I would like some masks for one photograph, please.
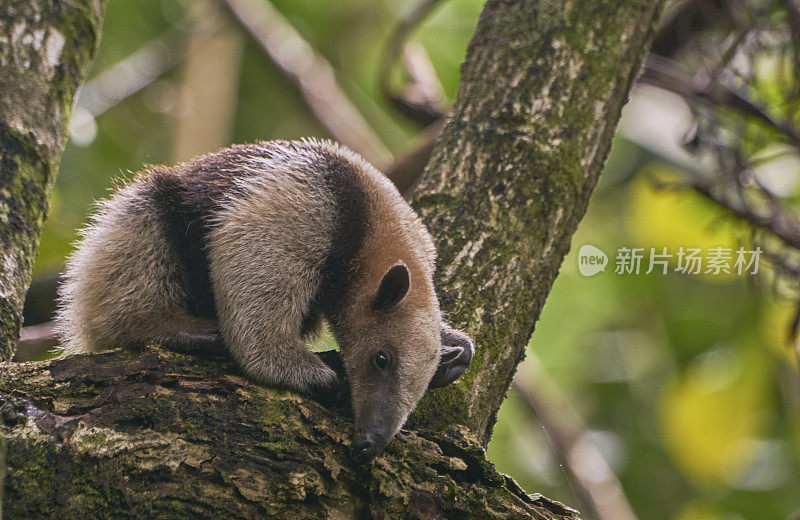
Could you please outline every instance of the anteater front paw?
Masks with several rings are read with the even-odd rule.
[[[336,373],[325,365],[325,371],[323,371],[318,380],[310,385],[307,394],[311,397],[327,407],[331,407],[337,403],[339,399],[340,388],[339,379]]]

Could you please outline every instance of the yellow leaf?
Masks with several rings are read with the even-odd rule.
[[[707,487],[723,486],[739,478],[746,469],[754,454],[754,441],[762,435],[766,402],[766,390],[764,372],[768,367],[764,354],[755,347],[742,350],[729,347],[715,349],[701,357],[683,374],[676,377],[663,391],[659,408],[661,427],[667,449],[683,473],[697,485]]]
[[[636,246],[645,247],[647,255],[651,247],[660,253],[663,247],[667,247],[667,252],[674,256],[669,260],[674,269],[677,261],[676,254],[681,247],[702,249],[703,267],[701,275],[704,279],[724,282],[738,277],[733,268],[738,247],[743,245],[740,239],[743,235],[741,226],[734,225],[730,219],[722,219],[724,212],[717,206],[691,190],[678,190],[657,187],[656,183],[675,184],[681,177],[666,166],[652,166],[648,171],[652,176],[640,176],[632,183],[628,216],[628,230]],[[731,249],[732,255],[730,262],[731,273],[705,274],[709,255],[707,250],[719,247]]]
[[[698,502],[690,502],[675,516],[674,520],[719,520],[722,518],[709,505]]]

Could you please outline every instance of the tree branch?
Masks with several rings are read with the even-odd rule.
[[[382,94],[399,112],[422,125],[428,126],[444,116],[445,109],[441,90],[438,86],[438,79],[429,76],[425,78],[412,76],[412,82],[409,89],[417,95],[401,94],[397,93],[391,84],[391,69],[406,46],[408,37],[415,27],[425,19],[440,4],[442,0],[421,0],[410,12],[397,23],[387,41],[378,70],[378,80]],[[437,84],[430,87],[433,81]]]
[[[74,356],[42,363],[0,364],[0,418],[7,444],[8,475],[0,487],[5,489],[4,511],[8,518],[60,518],[64,520],[92,518],[225,518],[230,520],[260,518],[494,518],[575,519],[577,512],[539,495],[526,495],[513,480],[494,471],[478,441],[464,428],[430,433],[401,432],[384,455],[366,467],[359,466],[348,458],[352,419],[346,409],[331,410],[291,393],[258,386],[241,377],[232,362],[224,358],[200,358],[153,348]]]
[[[96,118],[125,99],[145,88],[185,58],[187,34],[177,29],[170,29],[160,36],[147,42],[130,55],[104,70],[85,83],[78,94],[77,105],[85,109]]]
[[[58,340],[55,333],[53,320],[39,324],[22,327],[20,335],[19,344],[14,357],[14,361],[19,362],[29,361],[36,356],[44,354],[45,352],[58,346]]]
[[[551,446],[557,457],[563,464],[576,491],[581,507],[597,520],[638,520],[617,477],[595,445],[586,436],[569,403],[564,399],[542,389],[549,383],[541,370],[537,370],[535,383],[517,374],[514,380],[513,388],[531,414],[539,419],[550,441]],[[547,393],[547,399],[542,397]]]
[[[441,118],[426,128],[422,136],[414,146],[398,158],[385,172],[401,193],[408,196],[412,187],[422,175],[430,159],[439,136],[445,124],[445,118]]]
[[[313,49],[268,0],[222,0],[234,17],[281,70],[299,86],[310,108],[318,119],[334,138],[361,154],[368,160],[380,167],[390,164],[392,156],[337,82],[333,68],[327,60]]]
[[[787,210],[777,205],[777,201],[772,201],[773,207],[766,216],[757,212],[751,208],[742,204],[737,204],[727,197],[714,190],[712,186],[699,182],[694,182],[691,187],[698,193],[730,212],[737,217],[749,223],[753,226],[764,229],[779,238],[787,245],[796,249],[800,250],[800,221],[791,216]]]

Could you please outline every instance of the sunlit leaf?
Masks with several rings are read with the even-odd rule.
[[[698,359],[686,372],[675,377],[665,388],[661,397],[660,410],[661,427],[667,449],[678,466],[691,481],[701,487],[717,487],[730,483],[742,475],[754,455],[752,440],[758,439],[765,431],[766,385],[764,373],[768,366],[762,351],[756,348],[738,349],[731,347],[718,347]]]
[[[696,502],[690,502],[675,516],[674,520],[721,520],[722,517],[708,504],[694,501]]]
[[[674,269],[677,265],[677,252],[681,249],[702,248],[703,264],[700,276],[708,280],[727,281],[737,277],[734,267],[736,251],[741,244],[742,227],[730,220],[723,219],[724,213],[714,204],[689,189],[673,189],[667,186],[673,186],[682,179],[679,174],[665,166],[652,166],[647,169],[651,176],[640,175],[632,184],[629,197],[628,228],[634,246],[645,247],[645,256],[653,248],[660,253],[665,246],[671,255],[670,264]],[[731,249],[730,272],[706,273],[706,267],[710,256],[709,249],[720,248]]]

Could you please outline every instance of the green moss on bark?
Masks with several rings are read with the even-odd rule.
[[[104,4],[104,0],[87,0],[72,2],[51,2],[23,0],[7,0],[0,5],[0,49],[0,359],[10,359],[15,349],[21,323],[21,312],[41,231],[49,208],[48,199],[66,137],[67,126],[74,96],[83,79],[96,48]]]
[[[511,518],[563,519],[576,517],[575,512],[558,503],[524,493],[512,480],[494,471],[477,439],[467,429],[456,427],[440,432],[402,431],[384,454],[365,466],[355,463],[349,455],[352,420],[347,410],[329,409],[292,393],[259,387],[238,376],[234,365],[224,359],[197,358],[149,347],[143,351],[116,351],[36,363],[0,364],[0,431],[8,446],[8,477],[3,484],[5,512],[9,518],[42,518],[57,515],[62,519],[105,518],[297,518],[456,518],[460,519]]]
[[[474,335],[478,351],[466,376],[450,387],[429,393],[411,419],[412,426],[445,429],[452,424],[466,425],[487,444],[499,409],[558,270],[602,168],[623,105],[652,37],[662,1],[642,0],[605,0],[587,3],[552,0],[488,0],[467,53],[454,109],[425,173],[414,192],[413,204],[435,235],[439,254],[439,289],[444,310],[452,324]]]

